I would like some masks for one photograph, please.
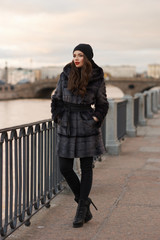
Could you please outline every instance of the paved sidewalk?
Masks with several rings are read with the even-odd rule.
[[[160,113],[155,114],[153,119],[147,120],[147,126],[142,127],[138,127],[138,136],[133,138],[126,138],[122,145],[122,153],[118,156],[111,156],[105,155],[102,162],[98,162],[94,170],[94,177],[93,186],[91,194],[91,198],[98,207],[98,211],[91,207],[92,212],[94,217],[91,221],[85,224],[83,228],[76,229],[72,227],[72,223],[76,209],[76,204],[73,200],[73,196],[71,192],[66,190],[54,199],[51,203],[50,209],[45,208],[32,218],[30,227],[22,226],[7,239],[22,240],[83,240],[160,240]]]

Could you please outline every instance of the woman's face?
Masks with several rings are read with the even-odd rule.
[[[84,56],[83,52],[82,52],[78,50],[76,50],[75,52],[74,50],[73,56],[73,60],[76,67],[79,68],[83,66],[84,62]]]

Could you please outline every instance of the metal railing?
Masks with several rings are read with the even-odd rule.
[[[146,119],[147,117],[147,94],[144,94],[144,115]]]
[[[127,102],[125,99],[124,101],[118,102],[117,105],[117,136],[118,140],[123,138],[126,134],[126,108]]]
[[[151,96],[151,111],[154,112],[154,103],[153,105],[154,102],[154,98],[153,100],[154,96],[154,93],[152,91]]]
[[[3,240],[22,224],[30,225],[30,218],[44,206],[49,207],[51,199],[63,189],[61,185],[63,178],[60,173],[56,153],[56,130],[53,121],[51,119],[37,122],[36,122],[7,129],[1,129],[0,132],[0,232]]]
[[[136,97],[134,99],[134,124],[137,128],[139,116],[139,99],[140,98]]]

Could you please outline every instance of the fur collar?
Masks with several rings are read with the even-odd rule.
[[[92,75],[89,81],[98,81],[98,80],[103,78],[104,76],[103,69],[100,67],[92,60]],[[66,65],[63,69],[64,74],[68,77],[71,69],[71,63],[70,63]]]

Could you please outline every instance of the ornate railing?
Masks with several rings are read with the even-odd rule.
[[[49,207],[51,199],[62,190],[61,182],[64,180],[60,173],[55,148],[56,150],[56,130],[53,121],[49,120],[43,120],[45,121],[36,122],[7,129],[1,129],[0,132],[0,232],[3,240],[17,228],[24,223],[30,226],[30,218],[44,206]]]

